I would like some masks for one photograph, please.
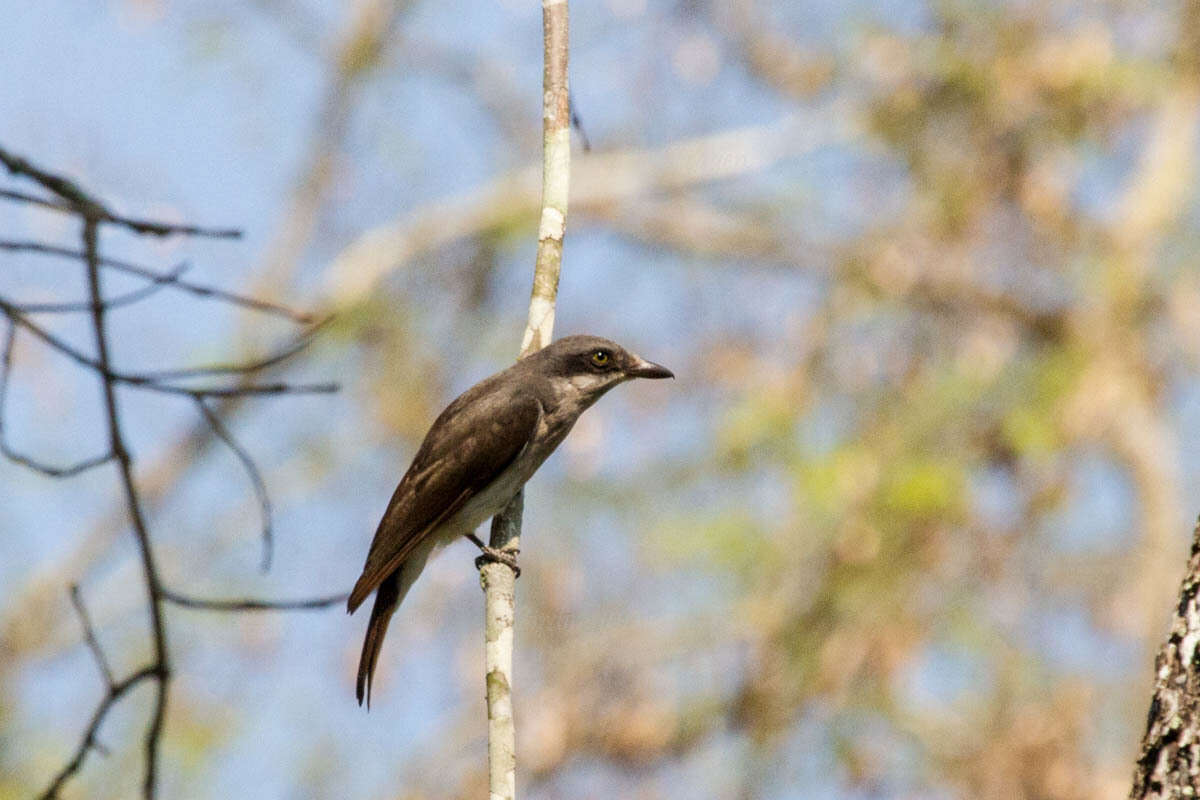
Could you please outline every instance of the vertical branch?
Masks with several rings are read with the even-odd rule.
[[[538,233],[538,246],[528,319],[520,353],[521,358],[551,342],[567,212],[570,168],[570,107],[568,81],[568,8],[566,0],[543,0],[544,69],[543,74],[543,167],[542,208]],[[481,568],[481,582],[485,595],[485,665],[488,717],[489,800],[514,800],[516,760],[512,695],[513,631],[515,616],[515,571],[505,563],[485,562]],[[523,506],[523,492],[519,492],[507,508],[492,521],[490,547],[518,554]]]
[[[522,344],[521,357],[544,347],[551,341],[567,211],[570,168],[570,106],[568,86],[568,10],[566,0],[543,0],[544,67],[543,76],[543,162],[542,207],[539,226],[537,257],[527,325]]]
[[[485,595],[485,673],[488,714],[488,758],[489,800],[515,800],[515,728],[511,690],[515,612],[515,571],[505,563],[485,562],[481,567],[481,582]],[[489,546],[518,554],[523,510],[523,492],[519,492],[502,513],[493,518]]]
[[[148,596],[153,637],[154,659],[152,666],[157,688],[153,714],[145,736],[145,765],[143,796],[149,800],[155,796],[159,744],[165,716],[170,671],[162,602],[162,588],[147,528],[133,479],[131,457],[126,447],[121,427],[113,374],[109,355],[104,304],[100,284],[100,261],[97,242],[98,222],[93,215],[84,215],[83,239],[91,306],[91,315],[111,451],[117,461],[121,482],[143,569]]]

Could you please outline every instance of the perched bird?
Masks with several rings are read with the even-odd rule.
[[[571,336],[559,340],[473,386],[452,402],[436,419],[394,493],[375,534],[362,573],[348,599],[348,612],[353,613],[373,590],[376,594],[359,664],[356,692],[360,706],[366,696],[368,708],[371,684],[390,618],[424,567],[431,553],[461,536],[470,536],[488,557],[515,565],[510,556],[488,549],[472,534],[476,527],[505,508],[530,477],[563,440],[583,412],[611,388],[633,378],[674,378],[672,371],[648,361],[601,337]]]

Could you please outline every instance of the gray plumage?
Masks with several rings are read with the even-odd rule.
[[[567,336],[468,389],[439,414],[395,491],[373,539],[363,570],[347,602],[352,614],[373,590],[376,594],[359,665],[356,692],[359,703],[369,699],[372,680],[390,618],[436,549],[468,533],[502,510],[570,431],[580,415],[608,390],[629,379],[674,377],[669,370],[640,358],[608,340],[592,336]]]

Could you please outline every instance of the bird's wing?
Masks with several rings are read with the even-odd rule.
[[[409,469],[395,491],[374,537],[363,571],[347,602],[351,614],[383,580],[398,568],[414,547],[442,523],[450,518],[513,463],[535,435],[542,407],[535,396],[523,393],[487,391],[488,387],[480,385],[451,404],[432,426]]]

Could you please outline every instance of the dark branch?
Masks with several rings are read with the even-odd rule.
[[[269,565],[273,548],[270,501],[262,477],[247,451],[237,442],[205,398],[337,391],[336,384],[291,385],[283,383],[252,384],[252,376],[297,354],[310,343],[319,324],[278,352],[251,362],[142,373],[120,373],[112,368],[105,314],[114,309],[137,302],[166,286],[307,324],[314,319],[281,306],[180,280],[186,264],[165,273],[99,255],[98,237],[102,224],[115,224],[144,235],[239,236],[239,232],[157,222],[118,215],[70,180],[46,171],[0,148],[0,161],[12,174],[31,179],[60,199],[55,200],[16,190],[0,189],[1,197],[77,215],[83,220],[82,249],[76,250],[37,242],[0,240],[0,250],[32,253],[76,260],[85,265],[89,299],[83,302],[19,304],[0,297],[0,313],[7,325],[0,361],[0,451],[12,460],[57,478],[115,460],[139,555],[148,599],[154,662],[116,683],[77,586],[71,586],[71,598],[83,626],[85,640],[109,689],[97,708],[72,759],[58,773],[42,797],[56,798],[65,783],[79,772],[89,751],[106,752],[95,737],[109,709],[140,681],[154,678],[157,691],[144,738],[145,761],[142,797],[152,800],[156,794],[160,744],[164,728],[171,671],[163,603],[168,600],[184,607],[228,611],[310,609],[341,605],[346,595],[295,601],[202,600],[164,591],[137,487],[133,478],[133,459],[124,440],[116,386],[123,385],[192,398],[214,434],[231,449],[248,473],[263,512],[264,569]],[[10,450],[4,436],[4,404],[11,375],[15,340],[20,327],[100,378],[109,444],[108,454],[67,467],[52,467]],[[32,313],[89,313],[96,356],[85,353],[32,320]],[[126,272],[149,282],[147,286],[104,300],[101,273],[104,268]],[[173,382],[204,376],[239,376],[242,382],[229,386],[182,386]]]
[[[301,324],[308,324],[314,321],[313,315],[299,312],[278,304],[239,295],[222,290],[174,278],[170,275],[157,272],[148,268],[117,259],[101,257],[100,264],[105,267],[143,278],[152,282],[164,284],[200,297],[220,300],[259,312],[280,316]],[[86,256],[82,251],[37,242],[16,240],[0,240],[0,250],[31,253],[73,259],[83,260]]]
[[[110,667],[100,645],[80,593],[78,584],[72,584],[70,588],[70,598],[79,616],[84,633],[86,643],[94,658],[110,692],[114,689],[116,684]]]
[[[214,433],[232,452],[241,464],[249,477],[259,504],[262,523],[263,556],[260,569],[265,572],[269,570],[272,562],[274,544],[273,540],[272,509],[266,486],[261,474],[249,453],[240,445],[215,412],[210,409],[203,398],[195,398],[196,406]]]
[[[110,213],[104,217],[104,221],[126,227],[138,233],[161,236],[178,235],[214,238],[239,238],[243,235],[239,229],[219,228],[213,228],[182,224],[176,224],[132,218]]]
[[[128,228],[137,233],[157,236],[180,235],[220,238],[239,238],[242,232],[232,229],[221,229],[138,219],[116,214],[69,179],[46,171],[34,165],[26,159],[0,148],[0,161],[11,174],[27,178],[37,183],[66,202],[66,207],[45,201],[39,204],[64,212],[75,212],[94,223],[107,222]],[[21,198],[27,202],[39,202],[36,197]]]
[[[344,604],[348,596],[346,593],[299,600],[218,599],[197,598],[181,594],[172,590],[164,588],[161,593],[164,599],[178,606],[191,609],[225,612],[288,611],[293,610],[319,610]]]
[[[240,385],[228,387],[179,387],[140,379],[135,376],[117,377],[118,380],[124,380],[130,384],[165,393],[189,396],[195,398],[218,397],[232,397],[256,395],[311,394],[326,394],[339,392],[340,387],[337,383],[296,384],[276,383],[253,385]]]
[[[100,726],[111,707],[125,694],[141,681],[159,676],[159,670],[155,665],[144,667],[118,683],[112,685],[94,713],[84,733],[83,737],[72,758],[55,777],[48,788],[39,796],[39,800],[52,800],[59,797],[59,793],[66,781],[80,770],[88,752],[93,749],[103,752],[104,748],[99,743],[96,738]]]
[[[159,745],[164,724],[170,676],[170,665],[161,595],[161,583],[149,535],[132,472],[132,460],[124,441],[110,361],[98,255],[98,223],[92,219],[85,219],[83,231],[83,244],[86,255],[88,287],[92,306],[92,325],[102,385],[110,448],[115,455],[132,527],[138,546],[149,601],[154,651],[153,669],[157,678],[157,691],[151,719],[145,738],[146,760],[142,795],[148,800],[155,797]]]

